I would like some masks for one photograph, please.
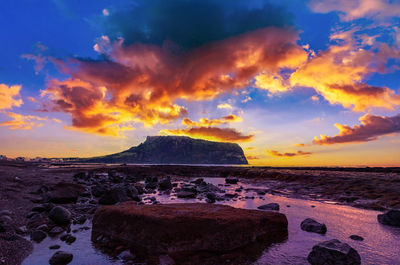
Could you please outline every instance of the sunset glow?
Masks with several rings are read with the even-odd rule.
[[[238,143],[243,149],[250,164],[274,166],[400,166],[400,5],[397,1],[381,0],[283,0],[224,1],[220,0],[185,1],[143,0],[101,0],[90,4],[83,1],[23,1],[4,2],[0,19],[5,27],[1,27],[0,84],[0,154],[10,157],[82,157],[103,155],[123,151],[144,141],[147,135],[181,135],[208,140]]]

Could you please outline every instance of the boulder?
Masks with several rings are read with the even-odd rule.
[[[309,218],[308,218],[301,222],[301,229],[308,232],[312,232],[321,234],[325,234],[327,231],[326,225],[318,222],[313,219]]]
[[[126,188],[122,185],[117,185],[113,187],[110,190],[104,194],[103,195],[99,200],[99,204],[107,205],[111,205],[115,204],[119,202],[129,201],[130,199],[128,196]]]
[[[76,202],[80,194],[84,193],[87,189],[83,186],[78,184],[60,182],[53,187],[52,190],[43,195],[43,197],[44,201],[61,204],[73,203],[77,203]]]
[[[226,183],[229,184],[237,184],[238,180],[238,178],[230,176],[231,177],[227,177],[225,180]]]
[[[279,204],[275,203],[271,203],[263,205],[262,205],[258,207],[257,208],[261,210],[270,210],[279,211],[280,209]]]
[[[358,235],[352,235],[348,238],[358,241],[363,241],[364,239],[364,238]]]
[[[172,188],[172,184],[170,178],[171,177],[167,177],[162,179],[161,179],[158,184],[159,185],[159,189],[162,190],[171,190]]]
[[[36,230],[32,232],[30,236],[31,240],[37,243],[39,243],[45,239],[47,235],[43,231],[39,230]]]
[[[195,192],[189,191],[180,191],[177,193],[177,197],[180,198],[196,198],[196,194],[197,195]]]
[[[70,223],[71,219],[71,213],[65,208],[61,206],[55,206],[49,213],[49,217],[52,221],[58,225],[66,225]]]
[[[314,246],[311,251],[307,258],[310,264],[315,265],[357,265],[361,264],[361,260],[360,256],[357,251],[345,243],[343,243],[336,239],[331,240],[322,242]]]
[[[51,265],[64,265],[69,264],[72,260],[74,255],[68,252],[60,251],[58,251],[50,258],[49,263]]]
[[[380,214],[376,217],[378,218],[378,222],[382,224],[391,226],[400,227],[400,210],[389,210],[389,211],[383,214]]]
[[[139,205],[131,203],[124,203],[117,206],[105,206],[97,210],[93,219],[92,236],[92,241],[101,247],[103,238],[108,238],[116,245],[123,245],[130,249],[140,250],[144,253],[157,256],[167,254],[177,261],[177,264],[182,264],[179,260],[185,260],[181,253],[200,253],[207,252],[215,254],[236,251],[237,249],[259,241],[263,242],[263,250],[267,246],[266,242],[279,242],[287,237],[287,220],[285,215],[278,213],[234,208],[230,206],[200,203],[163,204],[151,205]]]
[[[104,185],[99,184],[91,187],[91,192],[94,197],[100,197],[107,192],[108,188]]]

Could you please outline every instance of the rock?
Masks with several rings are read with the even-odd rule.
[[[37,243],[39,243],[45,239],[47,235],[43,231],[39,230],[36,230],[32,232],[30,236],[31,240]]]
[[[1,210],[0,212],[0,216],[5,216],[5,215],[9,216],[12,215],[12,212],[8,210]]]
[[[38,206],[34,206],[31,210],[32,212],[36,212],[40,213],[46,211],[46,207],[42,205],[36,205]]]
[[[118,258],[124,261],[130,261],[135,259],[135,255],[131,254],[132,253],[128,250],[126,250],[122,252],[118,255]]]
[[[360,256],[357,251],[345,243],[343,243],[336,239],[331,239],[333,240],[326,241],[318,244],[313,247],[307,259],[311,265],[357,265],[361,264],[361,260]]]
[[[62,241],[64,241],[68,244],[71,244],[76,241],[76,237],[69,234],[66,234],[60,237],[61,242]]]
[[[196,198],[196,194],[197,195],[195,192],[189,191],[180,191],[177,193],[177,197],[180,198],[188,198],[186,199],[192,198]]]
[[[55,206],[49,213],[49,218],[53,221],[58,225],[65,225],[70,223],[71,219],[71,213],[65,208],[61,206]]]
[[[46,231],[49,229],[47,224],[43,224],[41,225],[36,228],[37,230]]]
[[[280,209],[279,204],[275,203],[271,203],[267,204],[257,207],[258,209],[263,210],[270,210],[279,211]]]
[[[173,265],[177,264],[175,262],[170,256],[166,255],[160,255],[159,258],[159,265]]]
[[[17,228],[16,229],[16,233],[18,234],[22,234],[22,235],[27,233],[28,231],[26,226],[21,226]]]
[[[382,224],[391,226],[400,227],[400,210],[389,210],[389,211],[383,214],[380,214],[376,217],[378,218],[378,222]]]
[[[174,253],[204,252],[221,253],[233,251],[260,240],[271,242],[281,240],[287,236],[287,220],[285,215],[279,213],[240,209],[224,205],[197,203],[165,204],[151,205],[140,205],[129,203],[124,203],[117,206],[109,206],[101,207],[95,214],[93,219],[92,236],[94,243],[100,244],[104,237],[109,238],[114,241],[123,242],[128,249],[141,249],[155,254],[167,254],[175,259]],[[264,250],[266,246],[264,242],[263,246]]]
[[[214,203],[216,200],[216,194],[214,193],[210,192],[206,194],[207,202],[210,203]]]
[[[39,213],[35,212],[29,212],[26,216],[26,218],[30,219],[31,218],[35,215]]]
[[[64,229],[60,227],[56,226],[57,227],[53,227],[49,232],[48,231],[49,235],[54,236],[59,234],[65,231],[64,230]]]
[[[197,178],[196,180],[189,182],[197,185],[198,185],[202,183],[203,182],[204,182],[203,178]]]
[[[81,215],[77,216],[75,219],[74,217],[73,223],[76,224],[84,224],[86,222],[87,218],[85,215]]]
[[[91,187],[91,192],[94,197],[100,197],[107,192],[107,187],[104,185],[96,185]]]
[[[167,177],[162,179],[161,179],[158,184],[159,185],[159,189],[162,190],[168,190],[172,189],[172,184],[170,178],[171,177]]]
[[[0,224],[0,233],[2,233],[6,232],[6,228],[1,222]]]
[[[76,203],[77,200],[80,194],[84,193],[87,189],[83,186],[78,184],[60,182],[53,187],[52,190],[47,193],[43,196],[43,199],[48,202],[56,203],[61,204],[72,203]]]
[[[321,234],[325,234],[327,231],[326,225],[318,222],[313,219],[309,218],[308,218],[301,222],[301,229],[308,232],[312,232]]]
[[[356,235],[352,235],[348,238],[359,241],[363,241],[365,239],[363,237]]]
[[[226,183],[229,184],[237,184],[238,180],[238,178],[231,176],[229,178],[228,176],[225,180]]]
[[[123,185],[119,184],[112,187],[107,193],[103,194],[99,200],[99,204],[106,205],[111,205],[115,204],[119,202],[129,201],[130,200],[127,194],[126,189]]]
[[[69,263],[73,260],[73,254],[72,254],[68,252],[60,251],[58,251],[50,258],[49,263],[51,265],[65,265]]]
[[[53,249],[59,249],[60,247],[60,245],[55,244],[57,245],[52,245],[48,248],[51,249],[55,250]]]

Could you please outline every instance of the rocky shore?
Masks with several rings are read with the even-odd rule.
[[[72,231],[71,224],[82,224],[81,229],[90,229],[85,223],[91,223],[93,218],[92,240],[110,255],[133,263],[130,250],[135,247],[119,236],[124,231],[110,230],[107,235],[101,227],[106,227],[107,223],[103,217],[112,212],[112,218],[123,220],[119,215],[129,218],[139,213],[146,217],[148,211],[152,212],[157,220],[167,223],[177,216],[160,214],[177,212],[177,209],[157,210],[166,207],[174,207],[191,210],[186,217],[193,223],[199,222],[199,229],[207,242],[221,242],[220,249],[199,247],[191,248],[182,248],[178,251],[166,250],[158,251],[156,264],[162,259],[167,263],[176,260],[180,261],[184,255],[190,255],[193,260],[201,260],[206,257],[204,263],[217,264],[221,255],[225,261],[233,258],[229,252],[233,249],[243,249],[247,254],[242,256],[257,257],[268,244],[262,244],[262,248],[252,247],[253,254],[246,246],[255,243],[260,236],[266,234],[268,238],[285,238],[285,216],[278,213],[279,205],[265,204],[257,214],[267,230],[262,230],[252,218],[253,213],[243,214],[243,220],[231,222],[229,218],[237,218],[233,211],[239,210],[227,206],[213,205],[219,201],[238,201],[253,198],[245,194],[252,192],[260,198],[266,194],[275,194],[313,199],[326,198],[350,205],[375,209],[395,209],[399,207],[398,196],[400,182],[399,173],[325,171],[319,170],[299,170],[241,167],[142,166],[66,165],[58,166],[23,163],[0,163],[0,260],[0,264],[20,264],[32,250],[32,245],[48,237],[55,238],[68,244],[74,244],[78,231]],[[242,231],[230,239],[233,245],[225,244],[228,240],[222,236],[209,240],[206,225],[200,230],[203,220],[194,218],[192,213],[201,212],[206,216],[208,211],[232,212],[225,221],[218,220],[225,229],[246,230],[251,236],[244,240]],[[202,206],[192,205],[186,206],[160,205],[155,192],[182,199],[197,199],[203,202]],[[49,257],[50,264],[62,264],[60,260],[73,260],[73,253],[66,253],[55,244],[53,257]],[[392,211],[380,218],[380,222],[390,225],[397,224],[399,215],[397,211]],[[226,181],[226,185],[216,186],[203,180],[202,177],[223,177]],[[238,185],[238,180],[242,183],[251,182],[254,187],[248,190]],[[353,251],[348,251],[347,245],[343,247],[337,242],[327,244],[344,249],[354,257]],[[176,232],[189,230],[189,227],[176,227]],[[236,190],[228,192],[225,188],[234,185]],[[322,245],[317,251],[326,251],[326,246]],[[129,207],[125,212],[115,207]],[[142,242],[147,242],[146,233],[141,238]],[[249,224],[253,224],[237,227],[233,224]],[[312,227],[304,230],[321,231]],[[106,206],[118,204],[122,206]],[[207,209],[203,209],[204,205],[208,205]],[[119,229],[123,224],[115,226]],[[216,222],[211,219],[206,222]],[[148,261],[152,262],[153,255]],[[310,227],[310,220],[306,225]]]

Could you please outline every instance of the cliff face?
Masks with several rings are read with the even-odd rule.
[[[133,163],[156,164],[248,164],[242,149],[238,144],[230,143],[224,143],[195,139],[189,137],[177,136],[148,136],[145,142],[120,153],[99,157],[90,158],[80,160],[84,162],[103,163]]]

